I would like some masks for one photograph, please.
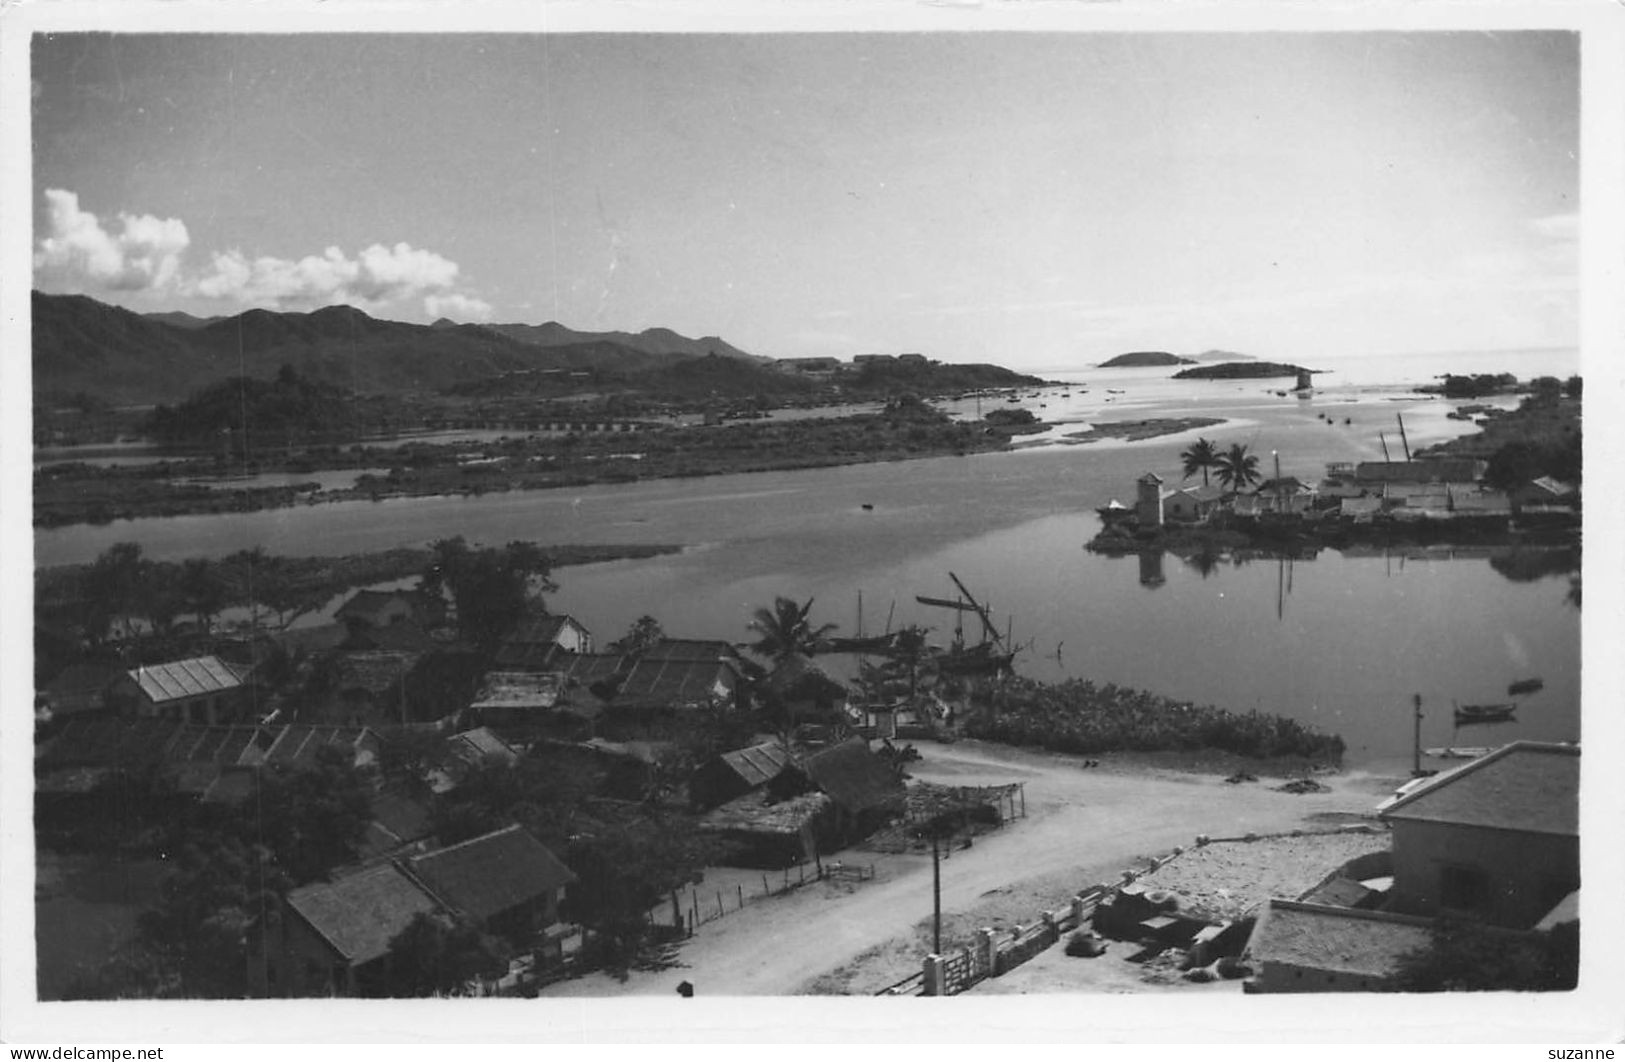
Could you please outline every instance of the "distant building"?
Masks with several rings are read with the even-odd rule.
[[[500,644],[495,657],[496,666],[505,670],[552,669],[558,654],[583,654],[593,652],[593,639],[590,631],[581,623],[569,615],[531,614],[520,622]]]
[[[1191,523],[1204,522],[1220,509],[1225,493],[1223,488],[1215,484],[1179,488],[1168,493],[1163,497],[1164,517],[1169,520]]]
[[[868,366],[894,364],[899,360],[896,356],[888,354],[863,354],[852,357],[853,365],[860,368]]]
[[[1579,886],[1579,841],[1578,837],[1580,750],[1575,746],[1518,740],[1461,767],[1408,787],[1378,807],[1378,815],[1392,826],[1394,874],[1391,910],[1424,915],[1448,913],[1473,917],[1498,926],[1530,928]]]
[[[899,364],[912,366],[923,366],[928,364],[929,360],[924,354],[918,353],[905,353],[897,356],[897,361]]]
[[[1137,480],[1135,513],[1140,528],[1160,528],[1164,522],[1164,499],[1166,495],[1162,489],[1162,478],[1148,471]]]
[[[778,370],[811,375],[832,373],[842,368],[842,361],[833,357],[804,357],[780,359],[773,363]]]
[[[1573,486],[1548,476],[1533,479],[1512,491],[1509,496],[1510,505],[1516,511],[1546,508],[1571,508],[1579,495]]]
[[[349,625],[362,625],[378,628],[409,621],[427,629],[438,625],[444,618],[444,605],[425,593],[417,590],[396,590],[382,591],[362,589],[357,591],[339,607],[335,614],[336,621]]]
[[[1463,458],[1432,458],[1406,461],[1360,462],[1355,467],[1355,480],[1365,486],[1398,483],[1473,483],[1481,479],[1485,466],[1485,462]]]

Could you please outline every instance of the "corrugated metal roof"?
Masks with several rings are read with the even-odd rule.
[[[156,705],[192,697],[208,695],[238,689],[242,684],[241,679],[228,664],[211,655],[156,665],[141,667],[127,672],[128,676],[137,683],[144,695]]]

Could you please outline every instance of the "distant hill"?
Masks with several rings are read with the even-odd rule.
[[[1203,365],[1180,371],[1174,375],[1174,379],[1232,379],[1295,376],[1303,369],[1291,364],[1257,361],[1241,362],[1229,362],[1213,365]]]
[[[267,380],[285,363],[304,377],[364,393],[442,392],[476,380],[545,369],[588,370],[625,378],[712,353],[753,363],[757,360],[715,337],[691,340],[663,328],[638,333],[576,333],[559,325],[486,327],[441,320],[430,326],[380,320],[352,307],[332,306],[306,314],[253,309],[234,316],[207,320],[183,313],[139,315],[83,296],[33,293],[33,376],[36,402],[82,393],[120,404],[173,403],[216,381],[243,375]],[[531,342],[504,333],[503,329],[530,330]]]
[[[167,311],[146,314],[142,316],[149,320],[184,328],[200,328],[223,318],[219,316],[200,317],[181,311]]]
[[[650,354],[680,354],[701,357],[712,354],[744,360],[765,362],[771,360],[749,354],[714,336],[692,339],[665,328],[650,328],[638,333],[616,331],[606,332],[581,332],[552,321],[540,325],[510,324],[487,325],[486,328],[526,344],[544,347],[569,346],[587,343],[606,342]]]
[[[1098,367],[1104,368],[1127,367],[1156,367],[1195,363],[1196,359],[1176,355],[1168,352],[1156,351],[1143,351],[1120,354],[1102,363]]]

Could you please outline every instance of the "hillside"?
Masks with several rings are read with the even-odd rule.
[[[431,326],[380,320],[352,307],[332,306],[306,314],[253,309],[231,317],[205,320],[182,314],[140,315],[81,296],[33,294],[33,341],[34,400],[45,406],[81,393],[119,404],[174,402],[210,384],[238,375],[267,379],[286,364],[303,376],[365,394],[441,393],[484,380],[548,370],[591,371],[621,380],[712,352],[745,359],[751,357],[717,338],[691,340],[663,328],[638,333],[577,333],[558,325],[485,327],[440,321]],[[531,330],[530,342],[504,333],[502,328]]]
[[[700,357],[712,354],[749,361],[767,361],[742,351],[714,335],[692,339],[665,328],[650,328],[638,333],[616,331],[604,332],[581,332],[552,321],[540,325],[510,324],[487,325],[483,327],[528,345],[543,347],[575,346],[603,342],[647,354],[677,354]]]
[[[1106,368],[1129,367],[1156,367],[1186,364],[1194,364],[1196,359],[1176,355],[1168,352],[1156,351],[1143,351],[1120,354],[1102,363],[1097,367]]]

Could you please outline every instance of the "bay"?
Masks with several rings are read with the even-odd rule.
[[[653,614],[671,634],[744,640],[751,612],[779,595],[815,600],[815,617],[854,631],[861,592],[866,631],[919,622],[945,642],[953,616],[915,603],[915,595],[954,596],[948,572],[959,575],[1014,633],[1020,672],[1045,681],[1073,677],[1118,683],[1225,708],[1280,713],[1344,735],[1353,763],[1390,762],[1410,756],[1413,695],[1423,696],[1423,745],[1494,745],[1515,737],[1578,740],[1580,724],[1580,617],[1561,574],[1515,583],[1481,557],[1351,557],[1324,550],[1314,561],[1221,563],[1206,573],[1169,555],[1161,559],[1161,581],[1143,580],[1140,559],[1097,556],[1081,548],[1099,527],[1093,509],[1112,498],[1131,499],[1134,479],[1146,470],[1179,481],[1179,452],[1200,433],[1222,446],[1241,441],[1289,474],[1316,480],[1328,461],[1373,459],[1401,448],[1399,417],[1412,449],[1471,429],[1445,416],[1456,405],[1373,379],[1320,377],[1309,400],[1278,394],[1290,381],[1172,381],[1167,370],[1092,370],[1065,374],[1062,386],[1021,392],[1018,401],[1050,425],[1034,446],[1010,453],[591,487],[577,490],[312,505],[254,513],[150,519],[36,532],[36,565],[86,562],[117,541],[136,541],[155,559],[224,554],[256,545],[280,554],[329,555],[417,544],[456,534],[491,545],[521,538],[549,543],[675,543],[687,547],[681,555],[565,568],[552,607],[576,615],[607,643],[643,614]],[[1101,422],[1188,416],[1224,418],[1225,424],[1142,441],[1069,444],[1066,435]],[[1546,681],[1508,724],[1454,730],[1449,705],[1504,700],[1507,683],[1534,675]],[[1468,366],[1428,370],[1533,373],[1491,362]],[[1546,351],[1528,356],[1559,376],[1570,370]],[[968,415],[975,399],[954,406]]]

